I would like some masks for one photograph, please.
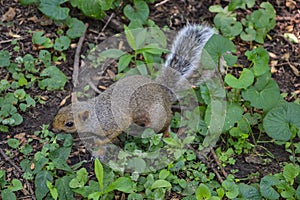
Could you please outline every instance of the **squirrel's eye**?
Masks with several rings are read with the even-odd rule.
[[[75,124],[71,121],[67,122],[66,121],[65,126],[70,127],[71,127]]]

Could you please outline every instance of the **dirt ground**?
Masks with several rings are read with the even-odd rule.
[[[292,33],[300,40],[300,4],[298,0],[270,0],[269,2],[273,5],[277,13],[277,20],[275,28],[269,33],[270,37],[263,45],[270,53],[270,62],[273,77],[278,83],[282,92],[287,93],[287,100],[292,102],[296,98],[300,98],[300,45],[292,43],[283,37],[283,34],[287,32]],[[19,5],[16,0],[0,0],[0,17],[4,15],[9,9],[13,9],[15,13],[15,17],[9,21],[0,22],[0,50],[7,50],[13,53],[11,57],[23,56],[27,53],[37,55],[38,51],[34,50],[31,41],[31,35],[30,31],[44,30],[49,37],[56,34],[56,26],[39,12],[36,7],[32,6],[24,7]],[[24,122],[19,126],[10,129],[10,133],[0,133],[0,148],[4,149],[8,146],[3,142],[17,134],[24,133],[28,137],[43,124],[51,124],[53,118],[57,111],[62,100],[71,93],[72,89],[71,77],[72,75],[72,68],[74,60],[75,48],[71,48],[65,52],[67,58],[67,62],[57,66],[69,77],[69,79],[64,91],[41,91],[36,85],[26,91],[34,96],[40,95],[47,100],[45,105],[38,104],[35,108],[32,108],[23,114]],[[150,17],[155,23],[162,27],[167,26],[176,31],[187,23],[197,23],[204,21],[212,24],[214,15],[208,11],[208,6],[219,3],[225,6],[228,1],[216,0],[201,1],[195,0],[184,0],[176,1],[171,0],[166,3],[157,7],[151,6]],[[265,147],[277,157],[269,164],[264,164],[257,162],[249,155],[242,155],[236,158],[237,162],[234,166],[226,168],[228,172],[232,169],[239,169],[237,176],[241,178],[247,177],[250,173],[260,172],[263,176],[271,172],[276,172],[282,168],[281,163],[288,160],[288,155],[284,149],[275,145],[270,144]],[[89,43],[98,43],[110,36],[117,33],[122,32],[122,24],[129,23],[121,16],[122,12],[116,9],[113,20],[108,25],[106,29],[99,35],[108,17],[100,21],[88,19],[75,10],[70,14],[79,18],[85,22],[89,23],[89,27],[83,45],[82,54],[86,54]],[[250,45],[238,39],[234,41],[237,46],[239,59],[240,64],[248,63],[244,55],[245,51],[251,48]],[[13,51],[10,39],[18,35],[20,37],[21,51],[18,53]],[[84,159],[90,160],[90,155],[73,156],[71,160],[74,162]],[[16,150],[15,156],[13,161],[18,165],[22,158]],[[4,69],[0,68],[0,78],[5,79],[7,75]],[[3,161],[1,156],[0,163],[0,167],[6,166],[9,168],[14,168]],[[88,165],[92,169],[92,161]],[[255,181],[255,176],[249,181]],[[113,13],[109,11],[108,16]],[[72,41],[75,44],[79,41]],[[256,151],[263,151],[261,148]],[[69,98],[66,103],[70,102]]]

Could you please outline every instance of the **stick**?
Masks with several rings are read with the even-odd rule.
[[[157,7],[162,5],[168,2],[170,0],[164,0],[156,4],[155,5],[154,7]]]
[[[210,152],[211,152],[215,162],[216,162],[225,178],[228,176],[228,175],[221,164],[218,158],[217,157],[217,156],[213,148],[211,146],[210,148]]]
[[[78,77],[79,73],[79,66],[80,54],[84,39],[85,39],[85,36],[88,26],[87,22],[86,25],[85,23],[86,28],[79,40],[77,46],[75,54],[74,62],[74,66],[72,78],[73,82],[73,86],[76,87],[79,85]]]

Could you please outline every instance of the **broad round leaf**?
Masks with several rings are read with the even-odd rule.
[[[264,86],[257,84],[262,82],[258,81],[257,82],[254,87],[253,85],[245,91],[243,91],[242,95],[244,99],[251,102],[251,105],[259,109],[269,110],[278,104],[279,101],[281,96],[280,97],[280,92],[279,87],[275,81],[270,79]]]
[[[126,5],[124,9],[124,13],[126,17],[132,21],[133,20],[138,20],[143,24],[145,23],[149,15],[149,8],[146,2],[141,0],[136,0],[134,3],[134,7],[133,7],[129,4]]]
[[[226,74],[225,78],[225,82],[230,86],[233,88],[240,89],[249,87],[253,82],[254,80],[254,74],[248,69],[246,68],[245,67],[241,73],[240,78],[237,78],[230,74]]]
[[[268,112],[268,113],[264,119],[263,124],[265,130],[269,137],[270,137],[277,140],[283,141],[287,141],[291,139],[292,133],[291,129],[293,125],[294,126],[300,130],[300,105],[293,103],[284,103],[279,106],[279,107],[275,108]]]
[[[56,20],[63,20],[67,18],[69,13],[69,8],[64,8],[60,7],[60,3],[61,4],[66,2],[66,0],[51,0],[53,1],[45,0],[40,0],[40,4],[39,7],[38,7],[41,12],[46,15],[50,18]]]

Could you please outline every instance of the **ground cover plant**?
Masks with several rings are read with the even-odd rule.
[[[187,199],[300,199],[300,167],[299,163],[300,143],[299,48],[300,30],[297,24],[300,19],[298,2],[291,0],[281,1],[257,1],[253,0],[209,1],[205,4],[197,1],[180,2],[166,1],[124,1],[112,0],[90,1],[86,4],[76,0],[22,0],[0,7],[1,15],[0,30],[4,31],[0,39],[0,199]],[[182,116],[174,110],[169,138],[146,128],[139,138],[123,134],[119,138],[126,152],[115,152],[120,160],[102,163],[88,151],[76,134],[54,133],[49,125],[59,107],[70,102],[70,95],[72,88],[71,78],[78,59],[87,60],[89,55],[97,55],[96,67],[107,58],[114,59],[114,63],[104,71],[105,80],[100,83],[99,90],[104,90],[113,82],[127,75],[136,74],[152,77],[157,76],[155,63],[164,63],[164,57],[168,51],[167,44],[168,36],[164,31],[172,29],[178,30],[186,21],[198,23],[204,18],[220,32],[207,43],[205,48],[214,63],[219,66],[222,58],[228,63],[221,81],[225,87],[221,87],[219,82],[206,82],[188,92],[197,94],[197,106],[193,109],[185,111]],[[118,33],[124,33],[123,42],[128,42],[129,51],[111,48],[102,51],[98,54],[88,54],[95,50],[95,45]],[[215,103],[222,106],[226,98],[226,114],[223,127],[210,127],[214,118],[225,114],[214,107]],[[157,151],[163,148],[168,152],[168,157],[159,157],[159,161],[149,159],[149,155],[154,158]],[[83,86],[82,96],[86,97],[94,88],[87,84]],[[75,45],[83,47],[80,53],[75,53]],[[214,128],[220,128],[220,135],[212,134]],[[149,163],[162,167],[149,170]],[[83,43],[77,42],[80,37],[84,39]]]

